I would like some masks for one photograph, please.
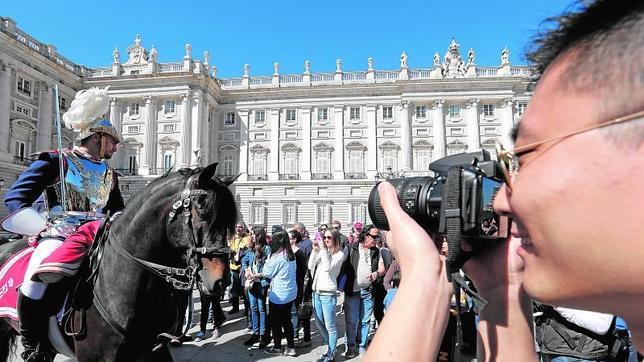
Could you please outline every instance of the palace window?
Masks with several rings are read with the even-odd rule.
[[[170,170],[173,166],[174,164],[173,155],[171,151],[166,151],[166,152],[164,155],[163,161],[163,165],[164,171],[166,171]]]
[[[29,116],[27,117],[32,117],[32,110],[31,108],[24,105],[16,102],[15,105],[15,111],[24,115]]]
[[[527,107],[528,103],[526,102],[517,102],[516,106],[517,112],[520,116],[523,115],[524,112]]]
[[[330,203],[325,202],[321,202],[316,204],[316,224],[329,224],[331,221],[331,207]]]
[[[175,113],[176,107],[176,103],[174,100],[170,100],[165,102],[164,113],[167,114],[171,114]]]
[[[429,167],[430,161],[431,163],[432,152],[431,148],[424,147],[422,148],[416,148],[414,158],[414,170],[419,171],[427,171]]]
[[[224,125],[227,126],[234,126],[235,124],[235,113],[233,112],[229,112],[225,114]]]
[[[170,133],[174,132],[175,128],[173,127],[176,125],[172,124],[164,124],[163,127],[163,132],[167,132]]]
[[[297,221],[297,203],[295,202],[288,202],[283,204],[283,215],[282,222],[284,225],[288,225],[290,226],[296,223]]]
[[[461,107],[458,105],[452,105],[448,107],[448,114],[450,118],[460,118],[461,116]]]
[[[494,117],[494,105],[492,104],[484,104],[483,107],[483,113],[484,117]]]
[[[352,222],[361,221],[359,222],[364,222],[366,221],[367,209],[367,204],[363,202],[359,202],[361,203],[351,203],[350,206],[350,221]]]
[[[263,110],[257,110],[259,111],[255,111],[255,125],[260,127],[265,125],[265,111]]]
[[[324,107],[325,108],[319,108],[318,111],[318,121],[321,123],[328,121],[328,108]]]
[[[250,207],[250,216],[251,224],[256,225],[264,225],[265,221],[265,205],[262,203],[253,203]]]
[[[348,171],[349,173],[358,174],[364,172],[364,150],[359,150],[355,149],[353,150],[349,150],[348,156],[349,160]]]
[[[19,141],[15,141],[14,144],[14,155],[22,159],[25,158],[25,152],[26,146],[24,142]]]
[[[350,120],[359,120],[360,118],[360,107],[350,107]]]
[[[296,110],[294,109],[290,109],[286,110],[286,122],[287,122],[291,123],[296,121]]]
[[[425,106],[416,106],[415,110],[415,114],[416,118],[423,119],[427,118],[427,107]]]
[[[234,155],[230,154],[225,154],[223,157],[223,175],[226,176],[232,176],[234,172]]]
[[[393,107],[389,106],[386,106],[382,108],[383,110],[383,119],[388,120],[394,119],[393,118]]]
[[[127,129],[127,133],[130,134],[138,134],[139,132],[139,126],[135,125],[133,126],[128,126]]]
[[[17,90],[18,92],[31,97],[32,93],[32,86],[31,81],[19,76],[17,78]]]
[[[134,155],[130,155],[128,161],[128,170],[132,175],[136,174],[136,173],[138,169],[137,161],[137,157]]]
[[[132,116],[138,116],[140,113],[140,104],[138,103],[131,103],[129,111],[129,115]]]

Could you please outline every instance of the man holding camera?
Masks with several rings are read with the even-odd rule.
[[[644,67],[641,62],[644,52],[644,2],[632,0],[598,0],[558,19],[552,30],[536,41],[536,49],[529,56],[538,69],[540,77],[532,99],[514,136],[516,146],[513,152],[500,150],[498,157],[506,171],[506,183],[496,196],[494,207],[496,212],[513,218],[510,241],[487,248],[468,261],[464,269],[488,304],[480,315],[478,360],[536,360],[532,332],[531,297],[549,304],[622,315],[632,328],[634,345],[644,346],[644,314],[641,307],[644,291],[642,272],[644,224],[640,213],[644,192],[641,181],[644,176]],[[401,265],[402,277],[399,291],[368,353],[369,359],[396,353],[396,358],[404,360],[426,360],[435,356],[444,329],[452,286],[447,282],[445,268],[431,239],[399,206],[395,190],[386,182],[379,186],[382,205],[392,226],[392,247]],[[417,300],[432,300],[421,314],[412,307]],[[411,283],[422,275],[435,281],[420,285]],[[409,343],[409,335],[417,341],[434,341],[430,343]],[[412,346],[402,351],[397,346]]]

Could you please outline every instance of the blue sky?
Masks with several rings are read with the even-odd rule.
[[[112,59],[112,49],[119,47],[123,62],[127,59],[125,51],[137,33],[141,35],[143,46],[149,49],[154,45],[159,50],[159,62],[180,61],[184,54],[184,43],[192,44],[194,58],[201,59],[204,50],[211,51],[210,63],[217,66],[219,77],[241,77],[243,64],[251,64],[251,75],[272,75],[274,62],[280,62],[282,74],[303,72],[303,61],[310,59],[313,72],[334,71],[336,58],[342,58],[344,71],[367,69],[367,57],[374,57],[375,69],[398,69],[400,52],[407,51],[409,67],[429,67],[436,50],[443,57],[453,36],[460,43],[462,58],[467,58],[468,48],[475,48],[477,65],[499,65],[501,51],[506,45],[511,51],[510,61],[515,64],[526,64],[523,54],[529,41],[547,17],[559,14],[570,6],[569,0],[473,0],[461,1],[409,0],[389,1],[337,0],[314,1],[272,0],[195,1],[191,0],[155,1],[136,0],[95,2],[71,0],[59,1],[37,0],[0,0],[0,15],[14,18],[18,27],[42,42],[54,44],[60,53],[74,62],[93,67],[110,66]]]

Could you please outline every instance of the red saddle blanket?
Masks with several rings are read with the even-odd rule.
[[[22,284],[27,266],[35,248],[29,247],[15,254],[4,264],[0,270],[0,317],[7,317],[17,321],[19,320],[17,311],[18,287]]]

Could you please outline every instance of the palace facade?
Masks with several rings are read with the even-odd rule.
[[[363,71],[345,71],[339,58],[334,72],[318,73],[309,61],[303,62],[303,73],[281,75],[279,65],[274,63],[274,74],[267,76],[253,76],[249,65],[244,65],[240,78],[220,79],[208,53],[194,55],[189,44],[184,45],[185,56],[175,63],[158,63],[158,49],[146,49],[138,34],[128,49],[112,51],[113,64],[104,68],[88,68],[72,62],[57,53],[53,45],[43,44],[19,29],[11,18],[0,18],[0,189],[6,190],[30,161],[31,153],[54,147],[56,105],[52,88],[58,85],[60,113],[68,107],[76,91],[90,87],[110,87],[111,104],[109,118],[126,139],[121,149],[109,163],[123,175],[120,186],[126,199],[134,195],[152,179],[172,168],[189,167],[219,162],[218,173],[222,176],[239,176],[233,187],[242,218],[247,224],[290,225],[299,220],[311,227],[337,219],[348,225],[355,221],[368,221],[367,198],[376,181],[384,178],[429,175],[428,163],[447,155],[480,149],[494,150],[494,141],[498,138],[508,145],[510,132],[530,100],[530,68],[510,64],[508,49],[499,50],[499,65],[479,66],[472,48],[462,57],[460,45],[453,39],[442,57],[437,51],[430,67],[408,68],[406,53],[401,53],[399,70],[379,70],[370,57]],[[74,136],[68,129],[63,131],[64,144],[71,145]]]

